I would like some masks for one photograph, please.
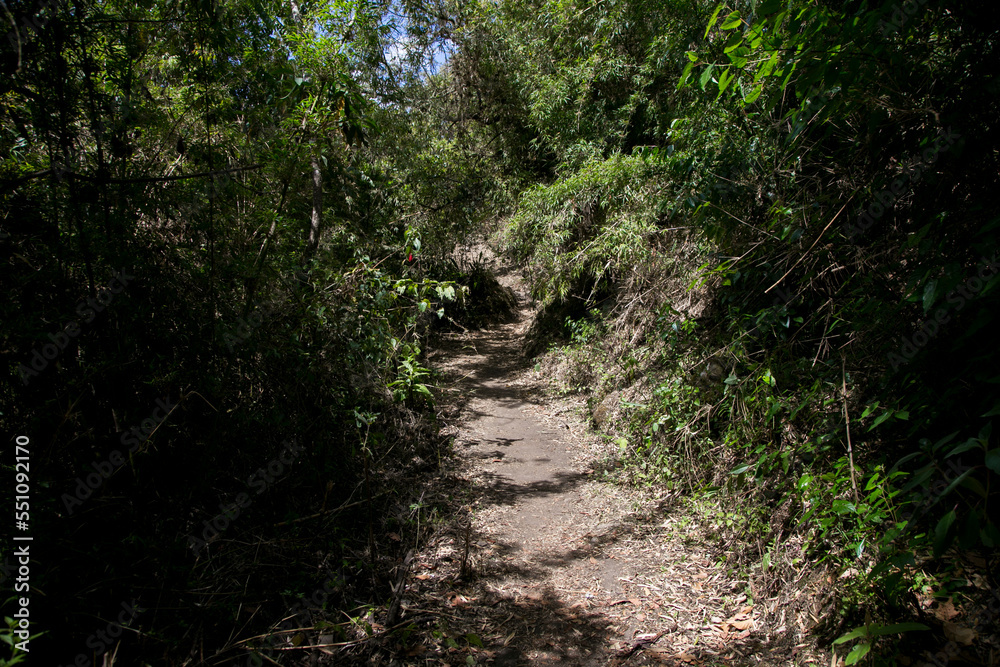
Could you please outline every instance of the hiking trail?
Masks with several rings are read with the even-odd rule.
[[[751,604],[744,592],[745,581],[730,581],[718,563],[726,557],[689,515],[676,511],[677,499],[604,481],[604,469],[615,447],[590,430],[582,396],[555,397],[545,391],[547,380],[521,352],[534,312],[519,276],[500,272],[498,278],[517,293],[519,310],[516,320],[486,330],[443,333],[429,356],[431,364],[445,376],[439,384],[439,411],[446,435],[452,437],[456,460],[428,492],[448,495],[454,514],[415,555],[405,576],[404,617],[434,619],[432,632],[419,633],[393,664],[592,665],[641,664],[766,664],[770,661],[747,657],[760,645],[762,620],[777,611],[777,603]]]

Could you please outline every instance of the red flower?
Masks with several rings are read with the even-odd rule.
[[[412,263],[414,258],[413,257],[412,253],[409,253],[407,261],[410,263]]]

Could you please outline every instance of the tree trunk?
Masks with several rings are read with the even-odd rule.
[[[313,187],[312,208],[310,222],[307,232],[307,242],[303,258],[303,267],[313,258],[318,247],[322,220],[323,190],[322,175],[319,158],[314,151],[311,161]]]

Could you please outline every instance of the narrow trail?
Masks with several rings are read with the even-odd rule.
[[[454,437],[455,465],[428,492],[447,497],[454,514],[414,558],[402,603],[409,618],[426,612],[435,627],[399,656],[399,664],[486,664],[499,665],[788,664],[767,659],[765,632],[755,632],[778,607],[749,604],[741,582],[730,581],[719,563],[726,558],[720,546],[704,538],[706,531],[678,511],[675,501],[604,482],[600,461],[606,461],[609,445],[592,433],[584,419],[584,399],[546,396],[545,379],[520,352],[533,314],[517,277],[509,274],[500,279],[517,291],[521,308],[516,321],[490,329],[443,335],[430,356],[434,366],[444,374],[439,401],[446,434]]]

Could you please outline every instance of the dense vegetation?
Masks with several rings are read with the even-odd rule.
[[[469,234],[489,230],[502,250],[523,265],[541,309],[531,353],[564,336],[552,359],[568,368],[562,390],[591,392],[596,420],[619,445],[627,481],[669,486],[709,505],[735,568],[766,574],[771,556],[795,544],[797,562],[853,572],[821,630],[825,641],[867,624],[848,646],[892,655],[891,633],[876,642],[880,627],[921,618],[912,593],[931,580],[934,591],[975,598],[996,554],[1000,453],[990,420],[1000,412],[997,204],[1000,85],[994,70],[999,8],[968,3],[645,0],[492,2],[101,2],[9,3],[0,85],[2,328],[4,431],[31,437],[35,590],[47,595],[35,618],[56,645],[84,648],[97,623],[137,599],[156,630],[122,646],[123,657],[159,664],[247,654],[240,642],[273,629],[297,598],[321,590],[330,614],[385,602],[403,546],[379,537],[421,511],[408,486],[445,445],[436,439],[424,350],[427,320],[473,313],[484,275],[448,259]],[[246,628],[241,603],[265,600]]]

